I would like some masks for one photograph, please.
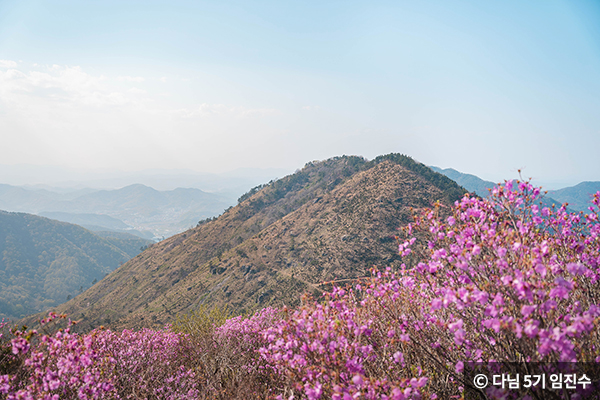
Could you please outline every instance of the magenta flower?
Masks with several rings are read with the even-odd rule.
[[[12,353],[16,355],[17,355],[21,353],[26,353],[30,350],[30,346],[29,342],[25,339],[21,337],[18,337],[11,340],[12,346]]]

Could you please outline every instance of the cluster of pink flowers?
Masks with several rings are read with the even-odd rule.
[[[229,398],[242,392],[246,398],[311,399],[427,399],[461,397],[469,384],[462,375],[468,363],[600,362],[600,285],[600,192],[595,195],[589,213],[570,214],[565,207],[545,207],[540,204],[540,190],[525,182],[508,182],[494,189],[489,199],[466,196],[451,209],[438,204],[420,215],[399,234],[400,269],[373,270],[373,277],[345,288],[336,287],[319,300],[306,299],[298,310],[265,309],[248,318],[236,317],[202,335],[184,335],[165,330],[122,331],[96,330],[86,335],[74,335],[68,328],[51,335],[15,331],[9,343],[0,336],[13,359],[0,361],[18,368],[0,376],[0,398],[14,399],[103,398]],[[510,398],[511,394],[491,388],[487,392],[488,398]]]
[[[540,190],[523,181],[515,185],[509,181],[506,185],[495,188],[491,200],[466,197],[456,205],[453,214],[442,220],[433,209],[409,228],[420,227],[428,233],[419,238],[423,244],[417,254],[407,255],[412,265],[400,272],[399,281],[410,292],[411,308],[418,312],[410,326],[420,328],[411,332],[430,329],[437,339],[433,347],[459,361],[517,361],[600,361],[598,334],[594,321],[600,314],[597,283],[600,276],[600,226],[596,208],[586,215],[567,213],[565,205],[556,210],[535,204]],[[400,251],[405,254],[415,243],[405,242],[400,245]],[[600,206],[600,194],[595,194],[594,205]]]
[[[262,334],[264,330],[276,324],[281,318],[281,313],[278,309],[267,307],[257,312],[248,318],[240,316],[227,320],[223,325],[215,329],[214,340],[220,350],[221,357],[226,354],[229,365],[237,366],[237,374],[238,380],[252,380],[254,394],[261,398],[262,392],[269,392],[273,377],[271,366],[258,354],[258,349],[267,344]]]
[[[418,365],[406,365],[400,343],[408,340],[404,333],[394,330],[395,324],[383,332],[376,320],[379,316],[366,304],[372,300],[368,297],[361,301],[354,291],[335,288],[331,294],[327,294],[325,303],[312,302],[291,313],[288,318],[263,332],[270,345],[261,348],[261,354],[281,375],[286,382],[283,392],[278,398],[305,397],[312,400],[326,398],[345,400],[358,398],[377,399],[394,399],[419,398],[429,379],[418,371],[414,377],[410,370]]]
[[[103,399],[114,390],[112,383],[102,372],[102,365],[104,356],[93,348],[93,335],[81,336],[74,334],[68,329],[58,331],[53,335],[43,335],[37,339],[38,331],[27,332],[16,330],[11,341],[12,354],[16,358],[20,358],[22,362],[19,373],[0,376],[0,394],[8,394],[7,399],[34,399],[55,400],[61,397],[66,398],[95,399]],[[41,322],[46,324],[56,319],[58,315],[51,313],[48,318]],[[37,338],[35,346],[31,343]]]
[[[222,326],[215,328],[214,339],[218,347],[229,350],[230,357],[237,360],[241,359],[245,359],[239,366],[243,369],[249,372],[263,369],[266,367],[263,361],[256,353],[257,349],[266,343],[261,333],[266,329],[277,323],[281,318],[281,312],[277,309],[268,307],[259,311],[247,319],[240,316],[228,319]]]
[[[167,399],[194,398],[198,392],[194,372],[183,366],[185,358],[184,348],[180,335],[166,331],[143,330],[138,332],[125,330],[120,333],[115,333],[108,330],[95,330],[85,336],[72,333],[70,327],[50,335],[45,334],[38,337],[37,331],[15,331],[11,343],[13,356],[24,359],[18,374],[0,375],[0,397],[5,394],[7,399],[35,399],[54,400],[62,398],[97,399],[116,399],[160,398]],[[45,323],[60,317],[52,312]]]
[[[190,368],[192,352],[190,352],[182,335],[165,330],[158,331],[144,329],[139,331],[124,330],[120,332],[113,332],[109,330],[97,330],[86,336],[94,338],[94,349],[105,356],[108,362],[104,363],[105,373],[112,381],[118,398],[127,399],[152,398],[169,399],[192,399],[198,396],[196,373]]]

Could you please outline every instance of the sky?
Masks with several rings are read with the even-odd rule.
[[[592,0],[470,1],[256,1],[0,0],[0,164],[75,168],[87,171],[136,171],[146,169],[184,169],[215,174],[240,168],[274,168],[295,171],[307,162],[342,155],[360,155],[369,159],[392,152],[406,154],[425,164],[454,169],[497,182],[519,176],[517,171],[550,189],[600,179],[600,2]]]

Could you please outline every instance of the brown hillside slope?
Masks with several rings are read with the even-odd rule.
[[[79,329],[87,329],[102,324],[117,328],[124,327],[159,326],[173,319],[176,314],[192,310],[200,304],[219,305],[228,304],[238,311],[250,310],[268,305],[296,304],[302,292],[321,292],[323,282],[364,276],[370,267],[398,264],[393,236],[397,228],[411,220],[411,209],[429,206],[436,200],[453,201],[465,192],[451,181],[404,156],[390,155],[368,162],[357,157],[341,157],[317,163],[309,163],[303,170],[264,187],[218,218],[153,246],[117,270],[86,292],[57,309],[81,321]]]

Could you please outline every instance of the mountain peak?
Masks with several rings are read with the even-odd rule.
[[[360,278],[374,265],[397,267],[401,264],[393,238],[398,228],[412,220],[412,210],[429,206],[438,200],[450,205],[465,192],[456,183],[406,156],[392,154],[369,161],[361,157],[345,156],[309,163],[295,173],[256,188],[240,198],[240,202],[217,218],[156,244],[127,263],[89,290],[58,309],[81,321],[79,325],[82,330],[102,324],[117,327],[158,326],[169,321],[178,313],[193,309],[200,304],[219,305],[228,304],[240,313],[268,305],[295,304],[303,292],[319,293],[324,287],[324,282]]]

